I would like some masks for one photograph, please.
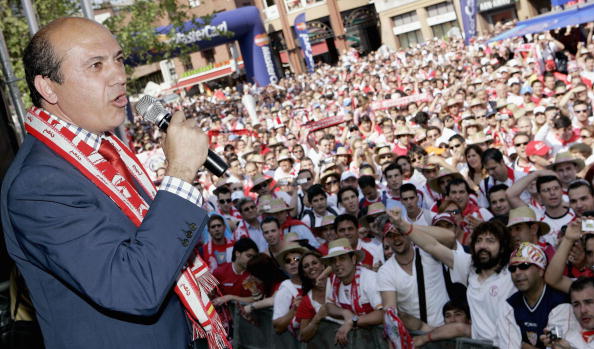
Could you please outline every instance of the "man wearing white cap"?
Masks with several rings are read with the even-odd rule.
[[[543,334],[551,312],[558,312],[562,310],[556,306],[569,302],[566,294],[546,285],[544,275],[547,264],[547,258],[540,246],[528,242],[524,242],[512,253],[508,267],[512,280],[518,291],[508,298],[504,304],[498,321],[496,345],[501,349],[521,348],[527,345],[539,348],[545,348],[539,337]]]
[[[343,345],[347,344],[347,334],[354,328],[378,325],[383,322],[383,316],[381,298],[377,286],[376,273],[366,268],[356,265],[363,259],[364,253],[360,250],[353,250],[347,238],[340,238],[329,243],[328,255],[321,258],[330,265],[334,274],[328,279],[326,289],[326,302],[328,314],[334,318],[343,319],[343,324],[336,333],[336,343]]]

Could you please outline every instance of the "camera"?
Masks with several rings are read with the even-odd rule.
[[[561,334],[562,332],[562,331],[561,327],[557,326],[554,326],[549,330],[548,335],[549,340],[554,341],[562,338]]]
[[[582,220],[582,231],[587,232],[594,232],[594,220],[590,219],[586,220]]]

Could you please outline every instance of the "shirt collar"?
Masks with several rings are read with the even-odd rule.
[[[100,136],[86,130],[78,126],[63,120],[63,119],[56,117],[56,118],[61,125],[65,127],[76,135],[76,137],[93,148],[93,149],[97,151],[101,145],[101,141],[105,136],[105,134],[100,135]],[[55,116],[46,110],[49,114]]]

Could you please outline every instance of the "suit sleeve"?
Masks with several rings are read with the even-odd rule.
[[[167,191],[159,190],[141,226],[137,228],[112,201],[100,196],[105,194],[86,182],[86,178],[75,176],[64,169],[37,166],[23,169],[8,191],[8,211],[18,242],[30,261],[43,270],[51,274],[101,307],[129,314],[147,316],[157,312],[176,280],[184,263],[188,258],[207,219],[206,212],[189,201]]]

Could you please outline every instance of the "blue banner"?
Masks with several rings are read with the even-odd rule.
[[[577,2],[574,0],[551,0],[551,6],[554,7],[565,5],[566,3],[573,2]]]
[[[461,0],[460,5],[461,7],[462,21],[464,33],[464,40],[466,45],[468,45],[471,38],[477,35],[477,27],[476,23],[477,9],[477,0]]]
[[[309,39],[309,34],[305,18],[305,13],[302,13],[295,18],[294,29],[299,40],[300,46],[303,52],[305,59],[307,67],[308,72],[313,73],[315,64],[314,62],[312,48]]]

